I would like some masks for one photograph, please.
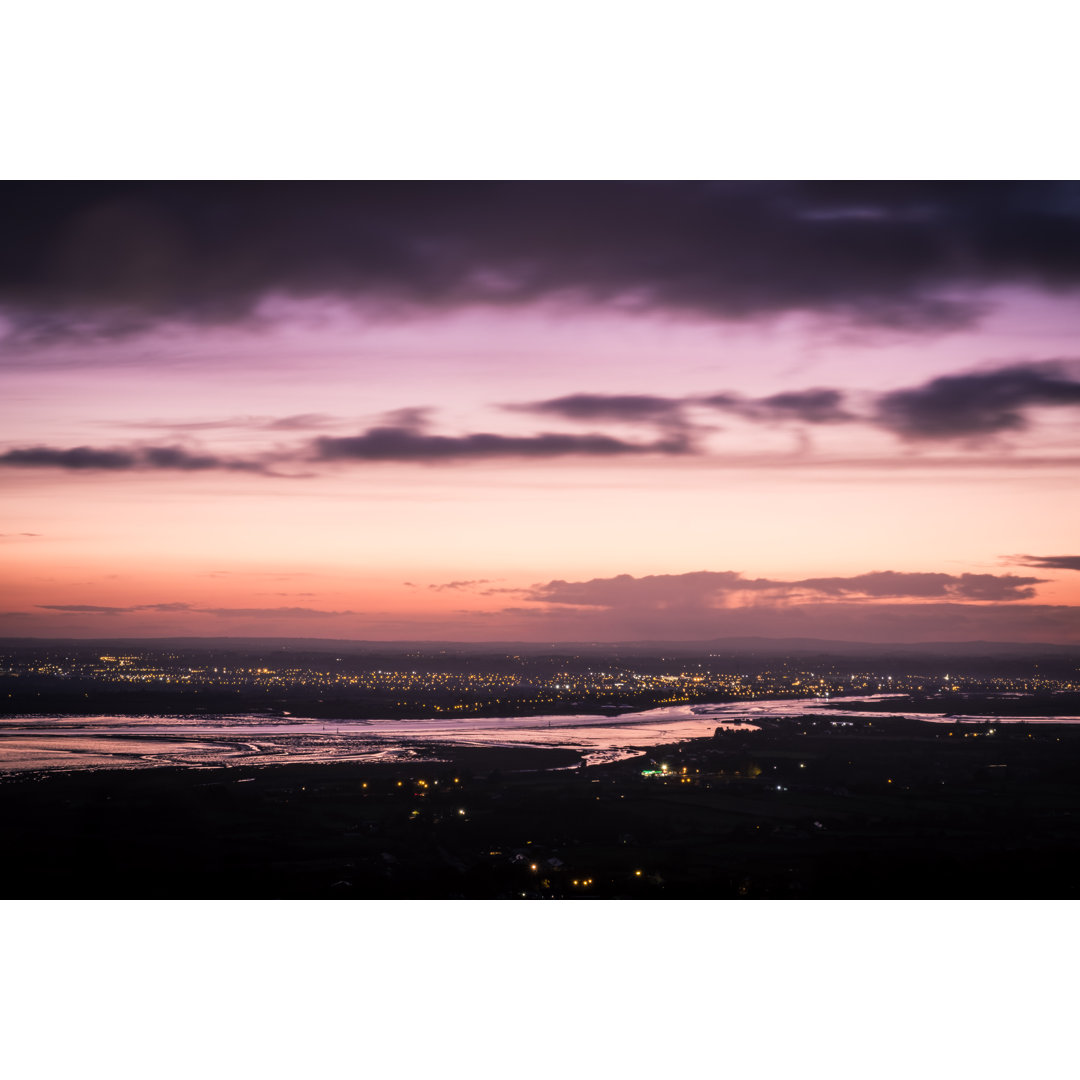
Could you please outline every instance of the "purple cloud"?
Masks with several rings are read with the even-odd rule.
[[[86,333],[132,334],[160,321],[223,323],[255,318],[265,296],[328,297],[421,309],[487,303],[504,306],[548,299],[732,319],[811,311],[887,326],[938,329],[970,324],[984,309],[955,293],[1011,284],[1058,290],[1080,287],[1080,212],[1074,183],[835,182],[241,183],[7,183],[2,188],[6,242],[0,256],[0,305],[24,340]]]
[[[194,431],[235,430],[239,429],[277,431],[307,430],[328,426],[339,422],[339,418],[323,413],[307,413],[280,417],[242,415],[216,419],[181,421],[162,419],[120,422],[108,421],[109,426],[139,429],[161,430],[177,432]]]
[[[226,458],[210,454],[199,454],[178,446],[143,446],[124,449],[106,449],[83,446],[65,449],[38,445],[38,446],[12,449],[0,454],[0,465],[23,468],[58,468],[76,471],[115,471],[158,470],[190,472],[194,471],[223,470],[261,473],[266,471],[266,465],[260,461]]]
[[[877,598],[930,598],[935,597],[981,601],[1009,601],[1032,598],[1035,594],[1034,585],[1045,583],[1045,579],[1010,575],[921,573],[882,571],[847,577],[806,579],[790,583],[792,588],[829,596],[849,596],[858,595]]]
[[[699,571],[676,575],[652,575],[636,578],[627,574],[578,582],[556,580],[532,587],[525,595],[533,602],[616,609],[637,608],[656,610],[695,609],[722,606],[733,594],[750,592],[759,596],[755,603],[781,603],[809,597],[865,598],[869,600],[901,598],[1007,602],[1032,598],[1035,594],[1034,585],[1044,583],[1045,579],[1012,575],[921,573],[881,571],[847,577],[815,578],[787,581],[764,578],[747,578],[735,571]]]
[[[1080,571],[1080,555],[1035,556],[1031,555],[1017,555],[1008,557],[1008,561],[1031,567],[1043,569],[1063,569]]]
[[[688,439],[679,434],[647,443],[634,443],[597,433],[578,435],[548,433],[526,436],[514,436],[480,433],[457,436],[434,435],[403,427],[376,427],[354,437],[322,437],[313,441],[314,461],[435,462],[459,460],[484,460],[510,458],[542,459],[569,456],[605,457],[650,454],[681,455],[693,452]]]
[[[840,390],[829,388],[815,388],[806,390],[780,393],[766,397],[754,399],[728,393],[722,393],[698,399],[702,403],[717,409],[731,412],[749,420],[766,422],[787,421],[797,421],[814,424],[826,424],[848,422],[858,418],[841,407],[844,395]]]
[[[881,426],[910,441],[921,441],[985,437],[1026,428],[1030,422],[1025,411],[1033,406],[1070,407],[1080,406],[1080,382],[1068,375],[1062,362],[1020,364],[996,370],[938,377],[921,386],[885,394],[878,400],[875,421]]]
[[[578,393],[535,402],[503,405],[507,410],[554,415],[577,421],[610,420],[621,422],[658,421],[670,421],[679,418],[683,403],[681,399],[647,395]]]

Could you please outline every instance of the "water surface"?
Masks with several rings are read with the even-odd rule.
[[[439,746],[522,746],[566,748],[580,751],[588,764],[617,760],[647,752],[649,747],[710,735],[718,728],[756,730],[755,720],[814,714],[833,718],[837,725],[860,716],[885,721],[894,716],[951,724],[957,719],[947,714],[863,711],[837,708],[826,699],[808,698],[670,706],[613,716],[606,714],[336,721],[244,714],[209,716],[38,716],[0,719],[0,772],[116,768],[149,768],[164,765],[217,768],[239,765],[352,760],[397,761],[438,758]],[[963,723],[1079,723],[1080,717],[963,717]],[[885,694],[843,699],[846,703],[875,702],[901,696]]]

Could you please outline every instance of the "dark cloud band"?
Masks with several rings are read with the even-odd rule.
[[[83,446],[63,449],[45,446],[23,448],[14,448],[0,454],[0,465],[24,468],[57,468],[76,471],[91,470],[106,471],[160,470],[189,472],[214,470],[265,472],[265,465],[257,461],[228,458],[207,454],[197,454],[177,446],[141,447],[126,449],[106,449]]]
[[[404,427],[378,427],[354,437],[322,437],[313,442],[313,458],[322,462],[351,461],[435,462],[513,458],[542,459],[570,456],[601,457],[652,454],[682,455],[693,451],[685,436],[677,435],[647,443],[633,443],[603,434],[576,435],[548,433],[529,436],[513,436],[485,433],[452,436],[434,435]]]
[[[534,402],[510,404],[502,406],[508,410],[553,415],[576,421],[606,420],[619,422],[666,421],[678,416],[682,410],[683,400],[651,395],[630,395],[587,393],[578,393],[557,398]]]
[[[477,303],[507,305],[557,298],[629,309],[686,312],[721,318],[745,318],[796,310],[836,314],[877,325],[936,328],[968,324],[983,308],[969,297],[982,288],[1014,283],[1059,290],[1080,287],[1080,187],[1068,183],[428,183],[6,183],[0,190],[0,306],[25,336],[45,336],[87,332],[132,333],[164,320],[224,322],[250,318],[266,296],[331,297],[433,309]]]

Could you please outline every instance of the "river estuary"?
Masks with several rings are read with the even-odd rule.
[[[153,768],[166,765],[208,768],[302,762],[438,760],[438,746],[532,746],[579,750],[588,764],[624,759],[646,752],[648,747],[710,735],[718,728],[755,730],[754,719],[791,717],[809,714],[831,717],[838,723],[862,716],[885,720],[898,715],[934,723],[952,723],[954,718],[945,714],[865,711],[835,708],[827,699],[807,698],[672,706],[614,715],[554,715],[444,719],[337,721],[244,714],[212,716],[37,716],[0,719],[0,773],[46,770]],[[964,717],[964,722],[1080,723],[1080,717]],[[898,694],[843,699],[848,703],[880,701]]]

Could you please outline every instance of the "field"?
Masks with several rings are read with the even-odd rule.
[[[1080,894],[1080,729],[1066,725],[934,725],[885,717],[839,732],[810,719],[648,749],[644,757],[584,768],[573,751],[532,748],[431,747],[439,762],[293,764],[224,768],[16,774],[0,783],[0,814],[8,897],[185,898],[652,898],[1067,898]]]

